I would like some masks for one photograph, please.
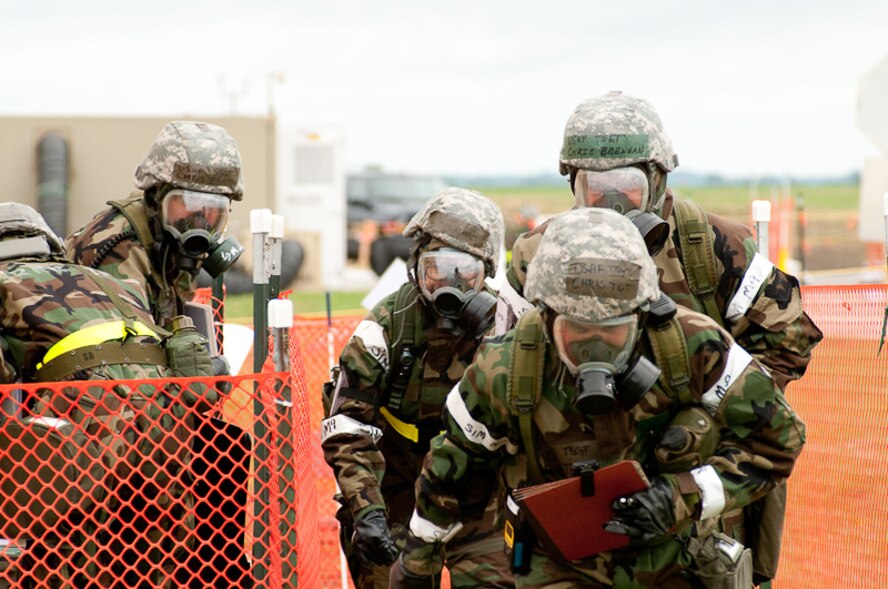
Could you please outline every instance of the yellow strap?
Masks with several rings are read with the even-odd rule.
[[[414,425],[403,421],[394,416],[386,407],[380,407],[380,412],[389,424],[403,437],[415,443],[418,443],[419,437],[419,429]]]
[[[96,345],[109,341],[125,339],[129,335],[149,336],[157,338],[157,333],[152,329],[138,321],[131,324],[127,328],[127,322],[121,320],[103,323],[78,330],[61,339],[48,350],[42,361],[37,364],[36,369],[40,369],[44,364],[61,355],[82,347]]]

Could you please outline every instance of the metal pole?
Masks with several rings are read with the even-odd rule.
[[[261,387],[257,380],[253,393],[254,427],[253,447],[255,464],[255,494],[253,506],[253,552],[252,573],[255,589],[266,589],[270,565],[269,486],[270,482],[269,461],[269,435]],[[267,259],[267,236],[270,230],[272,212],[268,209],[257,209],[250,212],[251,230],[253,237],[253,266],[254,372],[259,373],[266,357],[268,344],[267,313],[268,282],[269,278]]]
[[[326,312],[327,324],[327,341],[328,363],[328,368],[331,372],[336,365],[336,361],[334,353],[334,336],[332,326],[331,293],[327,290],[325,293]]]
[[[807,222],[804,199],[801,193],[796,202],[797,222],[797,237],[798,241],[797,254],[797,258],[799,262],[799,276],[800,280],[804,277],[806,265],[805,253],[806,245],[806,228]]]
[[[769,244],[769,224],[771,216],[771,202],[767,200],[754,200],[752,203],[752,214],[755,227],[757,249],[760,254],[770,259]]]
[[[888,305],[886,305],[883,316],[883,320],[880,337],[878,350],[877,351],[877,356],[879,355],[884,345],[886,336],[886,330],[888,330]],[[883,193],[883,210],[885,230],[886,253],[888,253],[888,193]]]
[[[281,568],[280,575],[284,587],[297,587],[297,542],[298,502],[296,485],[298,472],[294,460],[294,437],[295,417],[288,373],[280,383],[279,396],[274,400],[277,411],[277,451],[279,468],[277,473],[278,527],[281,542],[277,549],[280,556]],[[290,362],[289,332],[293,325],[293,311],[292,302],[288,299],[273,299],[268,302],[268,314],[274,345],[275,371],[289,373],[291,367]]]
[[[334,350],[334,336],[332,322],[332,315],[331,292],[325,291],[325,299],[327,323],[327,340],[328,366],[331,376],[333,375],[333,370],[336,365],[336,360]],[[340,585],[342,589],[349,589],[349,570],[346,556],[340,547],[339,555],[340,577]],[[342,492],[337,481],[335,486],[337,494]]]
[[[270,243],[270,260],[271,264],[270,277],[270,298],[275,299],[279,297],[281,286],[282,258],[282,245],[284,230],[284,215],[274,214],[271,217],[271,230],[269,235]]]
[[[218,354],[224,354],[224,337],[223,333],[224,315],[224,272],[217,277],[212,281],[211,301],[211,305],[213,313],[214,328]]]
[[[886,255],[888,252],[888,191],[883,196],[883,209],[885,228]],[[888,259],[886,259],[886,263],[888,263]]]
[[[251,231],[253,235],[253,303],[254,337],[253,361],[255,374],[260,372],[268,353],[267,302],[269,298],[269,281],[270,277],[269,266],[268,237],[271,230],[271,211],[267,209],[256,209],[251,211]]]
[[[289,330],[293,325],[293,311],[292,302],[288,299],[273,299],[268,302],[268,309],[269,325],[272,330],[272,334],[274,345],[274,363],[276,372],[286,372],[290,370],[289,342],[288,336]]]

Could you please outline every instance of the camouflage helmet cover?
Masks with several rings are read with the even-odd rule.
[[[0,241],[12,236],[41,236],[45,237],[53,254],[65,256],[66,250],[62,240],[49,226],[41,215],[31,207],[24,204],[12,202],[0,203]]]
[[[560,314],[593,321],[600,321],[636,312],[660,296],[657,272],[640,233],[628,218],[610,209],[594,208],[577,208],[558,215],[552,219],[527,270],[525,293],[530,303],[541,304]]]
[[[577,106],[566,123],[560,158],[560,174],[566,175],[570,167],[599,171],[654,161],[665,173],[673,171],[678,164],[678,159],[673,150],[671,142],[663,127],[660,117],[648,101],[618,92],[611,92],[605,95],[586,99]]]
[[[478,192],[456,187],[448,187],[427,201],[421,210],[414,215],[403,231],[404,237],[415,238],[422,234],[431,236],[449,246],[479,257],[485,262],[489,276],[493,276],[497,267],[504,238],[505,228],[501,210],[496,204]]]
[[[183,189],[227,195],[234,200],[243,200],[244,179],[241,170],[241,158],[236,142],[224,128],[214,124],[190,121],[174,121],[166,124],[154,141],[145,158],[135,170],[134,179],[136,187],[143,190],[162,184],[169,184]]]

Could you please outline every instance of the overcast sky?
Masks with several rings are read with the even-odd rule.
[[[636,2],[493,0],[255,0],[251,2],[167,0],[135,3],[92,0],[3,0],[0,15],[0,115],[167,115],[173,117],[228,114],[257,115],[268,112],[270,75],[280,72],[285,81],[270,85],[278,118],[283,124],[341,128],[346,136],[349,169],[377,163],[390,170],[458,174],[533,174],[555,172],[564,124],[576,103],[616,88],[647,98],[658,109],[677,150],[683,170],[738,175],[830,176],[854,171],[878,151],[855,124],[858,82],[888,55],[888,1],[750,1],[742,2],[642,0]]]

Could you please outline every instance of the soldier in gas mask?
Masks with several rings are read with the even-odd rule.
[[[705,314],[727,329],[737,342],[768,370],[781,389],[803,376],[822,333],[803,310],[799,281],[767,260],[767,252],[757,252],[750,227],[703,210],[699,205],[675,197],[667,186],[667,177],[678,165],[678,158],[657,112],[648,101],[617,91],[583,100],[570,115],[565,126],[558,170],[567,176],[577,207],[608,208],[626,216],[639,230],[659,272],[659,289],[677,303]],[[786,486],[781,486],[744,512],[725,513],[723,524],[725,531],[753,548],[756,582],[764,582],[776,575],[786,499]],[[517,238],[500,297],[498,331],[503,332],[514,324],[515,318],[531,305],[522,297],[527,268],[548,225],[544,224]]]
[[[608,209],[578,208],[553,218],[527,271],[526,293],[534,308],[524,314],[515,329],[502,336],[485,339],[460,382],[447,396],[446,433],[433,440],[416,487],[417,501],[406,546],[392,574],[393,587],[424,587],[440,572],[445,539],[457,529],[465,504],[465,491],[503,473],[507,491],[561,480],[588,469],[633,459],[643,468],[650,488],[614,499],[605,531],[627,537],[628,546],[567,560],[516,523],[512,556],[517,587],[700,587],[702,579],[693,566],[722,511],[745,506],[788,477],[804,442],[804,426],[765,369],[709,317],[676,305],[658,289],[657,270],[636,227],[624,216]],[[751,558],[725,536],[727,561],[737,568],[705,572],[729,577],[710,587],[751,587]],[[536,523],[551,535],[573,514],[566,512]],[[593,538],[603,534],[601,527],[583,532]],[[710,422],[718,429],[716,437],[705,434]],[[509,513],[517,502],[506,501]]]
[[[182,419],[187,410],[206,411],[218,398],[213,388],[122,384],[100,385],[109,381],[212,375],[212,367],[206,340],[192,328],[169,333],[154,323],[145,295],[136,284],[66,260],[64,244],[34,209],[20,203],[0,203],[0,384],[97,380],[95,386],[45,388],[22,402],[22,419],[0,427],[0,456],[7,473],[0,496],[6,499],[5,514],[19,501],[20,518],[5,522],[3,533],[30,539],[46,552],[43,563],[31,572],[51,587],[133,586],[150,581],[154,587],[170,582],[178,561],[185,557],[194,533],[188,447],[189,430]],[[39,453],[41,436],[12,440],[6,434],[15,427],[22,431],[48,430],[47,439],[59,439],[76,462],[77,481],[61,491],[19,468],[11,468],[9,449],[24,444],[29,452]],[[78,538],[81,531],[92,532],[102,546],[99,555],[87,560],[88,544],[66,559],[66,546],[58,538]],[[44,509],[27,504],[32,497],[45,498],[59,491],[58,501]],[[41,464],[41,472],[56,470],[59,478],[71,467],[66,463]],[[15,472],[21,472],[25,482],[17,481]],[[81,498],[74,509],[72,497]]]
[[[328,417],[323,421],[322,440],[326,460],[333,468],[342,492],[342,540],[356,587],[387,587],[389,567],[399,553],[394,537],[401,537],[414,507],[414,483],[432,438],[441,433],[444,399],[463,374],[494,317],[495,297],[485,286],[484,279],[494,275],[502,246],[505,225],[500,209],[478,192],[449,187],[428,201],[405,228],[404,235],[415,240],[408,261],[409,281],[373,308],[357,328],[340,356],[340,373]],[[503,555],[503,537],[493,531],[493,478],[467,492],[468,516],[448,546],[448,563],[453,587],[511,587],[511,577]]]
[[[156,322],[168,328],[173,317],[182,313],[182,305],[193,297],[199,270],[204,267],[211,276],[217,276],[233,264],[243,249],[232,237],[225,237],[231,202],[242,200],[244,184],[238,147],[228,132],[220,126],[201,122],[173,121],[164,127],[135,171],[135,186],[142,191],[122,200],[110,201],[111,207],[95,216],[87,225],[69,236],[66,243],[72,260],[77,263],[101,269],[121,278],[136,279],[147,293]]]
[[[234,238],[225,236],[232,201],[242,201],[244,191],[241,158],[236,142],[224,128],[214,124],[190,121],[172,121],[163,127],[134,173],[134,182],[139,191],[126,198],[109,202],[110,208],[99,213],[84,227],[70,235],[66,242],[71,259],[77,263],[104,271],[116,277],[135,281],[145,291],[155,323],[169,330],[173,329],[173,318],[184,314],[184,304],[194,297],[199,270],[204,269],[212,276],[218,276],[235,262],[243,250]],[[224,451],[246,470],[246,461],[242,453],[248,442],[245,434],[237,427],[213,418],[189,414],[182,416],[197,433],[191,440],[195,454],[202,455],[205,447],[215,445],[218,449],[234,440]],[[200,503],[218,505],[216,473],[209,470],[207,497],[197,497]],[[231,372],[227,361],[222,354],[211,357],[213,374],[223,376]],[[226,512],[224,516],[236,521],[244,521],[243,513]],[[212,540],[217,549],[222,541],[217,533]]]

